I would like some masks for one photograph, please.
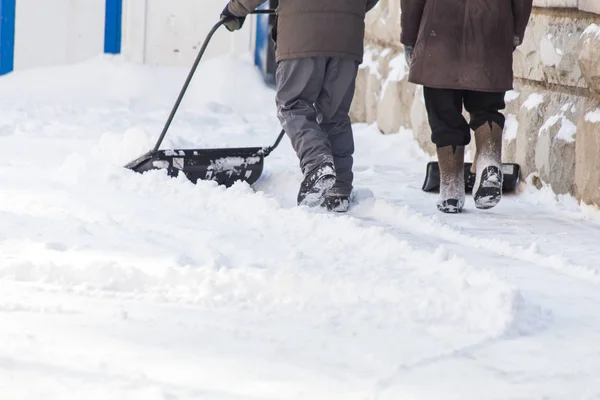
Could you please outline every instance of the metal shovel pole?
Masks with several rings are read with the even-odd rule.
[[[151,153],[156,153],[162,143],[178,109],[199,64],[212,38],[217,30],[225,23],[221,20],[215,24],[208,34],[200,50],[188,75],[171,112],[165,124],[160,136],[155,145]],[[270,10],[255,10],[250,14],[273,14],[277,11],[269,9]]]

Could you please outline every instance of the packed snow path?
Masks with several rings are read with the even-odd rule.
[[[600,399],[600,215],[595,209],[581,208],[571,199],[524,186],[520,195],[506,196],[498,207],[486,212],[476,211],[470,198],[463,215],[442,215],[435,208],[436,196],[420,191],[427,159],[408,133],[383,136],[372,126],[356,125],[356,181],[360,203],[346,216],[295,207],[295,198],[301,176],[288,140],[266,160],[266,172],[253,189],[241,183],[228,190],[203,181],[197,185],[156,172],[138,175],[121,166],[151,148],[162,127],[187,71],[129,65],[117,59],[103,58],[79,65],[18,73],[0,78],[0,283],[0,398],[5,399],[216,399],[370,399]],[[226,59],[203,63],[162,148],[271,145],[279,130],[271,90],[263,86],[251,63]]]

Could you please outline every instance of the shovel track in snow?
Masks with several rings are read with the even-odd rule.
[[[562,274],[596,284],[600,284],[600,269],[590,266],[576,264],[560,254],[543,254],[535,246],[525,247],[497,239],[481,238],[466,233],[449,225],[438,221],[434,218],[426,216],[407,206],[398,206],[384,200],[378,200],[372,209],[364,213],[358,212],[355,216],[365,218],[371,218],[374,223],[389,227],[398,227],[417,235],[425,235],[435,239],[440,243],[449,243],[469,247],[476,251],[484,251],[502,257],[510,266],[511,260],[532,264],[542,268],[548,268]]]
[[[519,292],[490,272],[483,271],[443,252],[431,254],[417,249],[385,228],[369,226],[358,219],[284,208],[264,194],[253,192],[245,183],[226,190],[208,182],[192,185],[184,179],[171,179],[159,170],[142,176],[111,168],[98,175],[99,166],[84,165],[97,172],[94,180],[71,182],[72,208],[67,199],[48,196],[81,213],[81,217],[66,218],[63,227],[43,232],[39,241],[13,240],[4,243],[0,258],[0,278],[62,286],[86,295],[104,295],[187,303],[209,307],[243,307],[275,313],[310,312],[326,316],[342,315],[355,323],[374,323],[388,326],[411,325],[428,330],[450,329],[488,336],[501,336],[513,325],[520,298]],[[97,191],[99,186],[129,200],[107,205]],[[77,204],[86,204],[86,208],[102,211],[89,219]],[[171,209],[167,218],[152,213],[160,209]],[[135,214],[126,213],[132,204],[140,204]],[[85,229],[89,235],[73,236],[78,229]]]

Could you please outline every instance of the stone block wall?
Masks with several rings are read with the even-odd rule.
[[[534,9],[524,42],[514,54],[515,89],[506,95],[507,106],[504,112],[507,118],[504,138],[503,161],[520,163],[522,170],[522,180],[535,175],[559,194],[570,194],[586,203],[600,205],[600,0],[534,0]],[[415,138],[427,153],[435,156],[435,148],[430,141],[430,135],[421,87],[408,82],[403,48],[399,41],[400,33],[400,0],[380,0],[379,5],[367,16],[366,48],[364,61],[359,72],[355,97],[351,112],[353,121],[377,124],[383,134],[397,133],[402,128],[412,129]],[[468,160],[473,152],[474,142],[467,154]]]

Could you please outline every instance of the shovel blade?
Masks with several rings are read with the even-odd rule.
[[[515,191],[519,182],[520,167],[518,164],[510,163],[503,163],[502,167],[503,173],[503,193],[510,193]],[[426,175],[422,190],[426,192],[439,192],[440,182],[440,172],[438,162],[428,162],[426,169]],[[469,193],[473,190],[475,183],[476,175],[471,172],[472,163],[465,162],[464,165],[465,187],[465,192]]]
[[[195,184],[200,180],[214,181],[221,185],[229,187],[238,182],[246,182],[251,185],[257,181],[262,174],[264,165],[264,157],[262,153],[262,148],[229,148],[227,149],[198,149],[164,150],[146,153],[125,166],[129,169],[141,173],[153,170],[165,169],[170,177],[177,177],[182,172],[189,180]]]

